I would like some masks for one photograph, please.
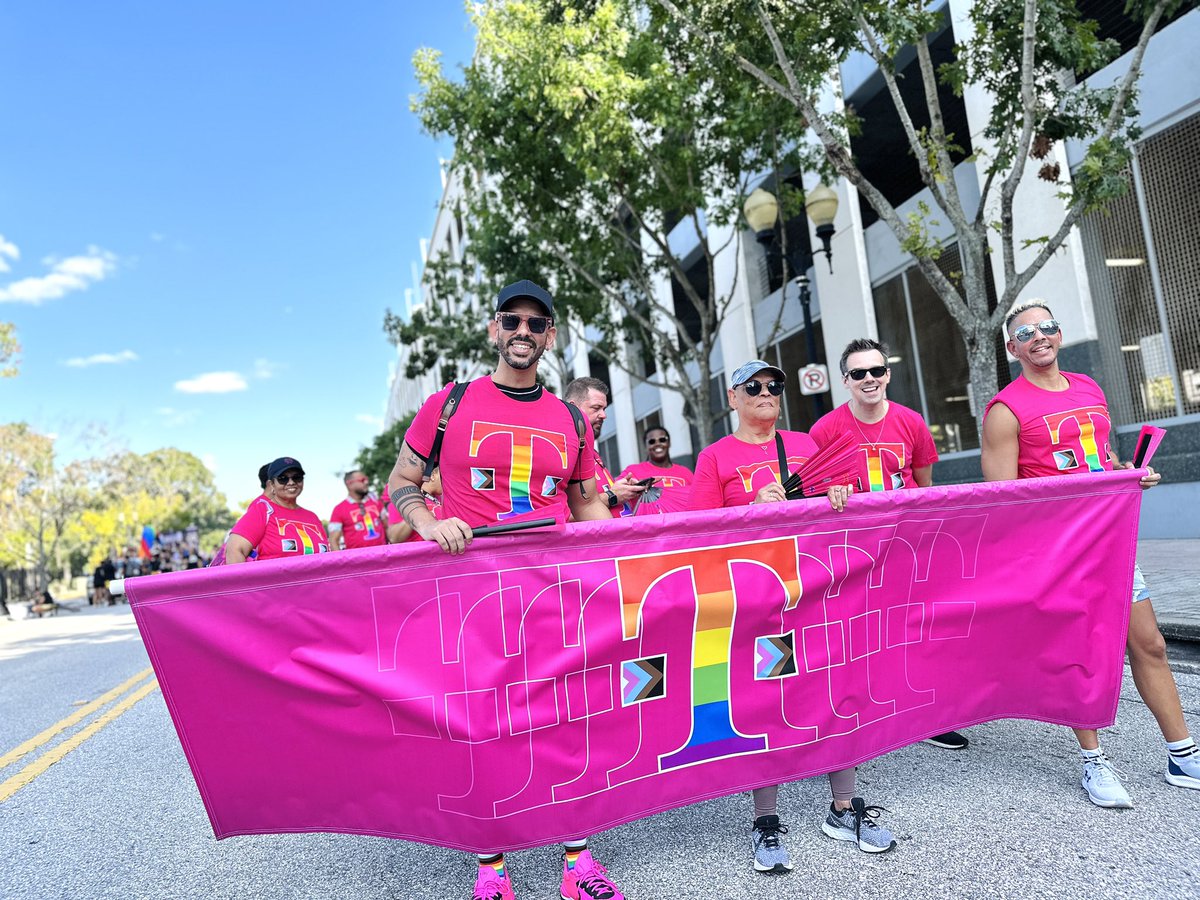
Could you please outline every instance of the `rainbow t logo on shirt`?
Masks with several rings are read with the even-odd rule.
[[[1057,445],[1062,442],[1062,426],[1068,422],[1075,422],[1079,431],[1078,440],[1084,459],[1090,472],[1105,471],[1105,466],[1096,439],[1096,427],[1095,416],[1103,419],[1105,433],[1111,428],[1107,409],[1102,406],[1088,406],[1050,415],[1044,417],[1049,433],[1051,443]],[[1071,447],[1059,450],[1053,451],[1056,467],[1062,472],[1079,466]]]
[[[498,519],[505,519],[533,511],[531,479],[533,474],[533,460],[536,441],[548,444],[552,452],[556,453],[562,470],[566,470],[569,463],[566,434],[524,426],[476,421],[473,425],[470,439],[469,456],[477,459],[484,443],[498,436],[507,437],[510,449],[509,476],[504,480],[501,467],[495,469],[495,486],[500,489],[507,480],[510,505],[509,510],[499,513]]]

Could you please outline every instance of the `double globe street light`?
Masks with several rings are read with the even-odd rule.
[[[835,191],[826,185],[819,184],[805,195],[805,210],[815,226],[816,234],[822,243],[821,251],[826,257],[832,273],[832,253],[830,241],[835,231],[833,223],[838,207],[838,199]],[[744,218],[762,245],[767,248],[774,242],[779,215],[779,204],[774,194],[760,187],[755,189],[747,198],[743,206]],[[813,264],[813,253],[798,247],[788,247],[786,263],[794,270],[800,294],[808,359],[810,364],[817,364],[817,351],[810,310],[811,294],[807,271]],[[813,396],[817,417],[824,413],[824,405],[819,393]]]

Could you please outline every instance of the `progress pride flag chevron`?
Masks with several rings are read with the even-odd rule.
[[[936,733],[996,718],[1029,718],[1082,727],[1103,727],[1114,720],[1122,670],[1140,498],[1137,473],[1117,473],[855,495],[841,515],[822,499],[699,513],[582,523],[559,531],[478,539],[466,555],[450,559],[434,546],[410,544],[132,579],[127,593],[217,837],[253,833],[331,831],[390,836],[468,850],[521,849],[597,832],[671,807],[850,766]]]

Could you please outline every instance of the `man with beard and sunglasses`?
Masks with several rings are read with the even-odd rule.
[[[781,369],[761,360],[751,360],[734,371],[728,393],[729,406],[738,414],[738,429],[699,453],[688,508],[694,510],[714,509],[784,501],[787,497],[780,472],[781,462],[792,472],[805,463],[818,449],[814,441],[803,432],[777,430],[776,426],[786,379]],[[868,806],[856,793],[856,770],[851,767],[828,774],[833,799],[820,828],[830,838],[856,842],[860,850],[871,853],[883,853],[897,846],[891,832],[875,823],[880,807]],[[754,811],[750,840],[754,869],[765,874],[784,874],[793,867],[781,836],[788,828],[780,822],[777,805],[778,786],[766,786],[752,791]],[[832,509],[843,510],[852,488],[847,485],[835,485],[826,493]]]
[[[335,506],[330,516],[328,529],[331,550],[339,549],[339,539],[343,542],[346,549],[382,546],[387,543],[386,534],[383,518],[383,506],[379,499],[370,494],[368,477],[362,470],[352,470],[343,475],[348,497]]]
[[[932,485],[932,467],[939,457],[931,433],[920,413],[887,399],[887,389],[891,378],[887,345],[867,338],[850,341],[840,357],[840,372],[851,399],[816,421],[809,434],[820,448],[825,446],[843,434],[848,434],[859,446],[857,490],[873,491],[926,487]],[[925,742],[944,749],[965,749],[970,743],[962,734],[953,731],[928,737]]]
[[[1021,365],[1021,374],[991,400],[985,411],[982,438],[982,470],[987,481],[1109,471],[1117,468],[1132,468],[1132,463],[1121,464],[1110,444],[1112,425],[1103,391],[1089,376],[1060,370],[1057,357],[1062,343],[1062,328],[1046,303],[1038,300],[1015,307],[1006,318],[1007,348]],[[1175,786],[1200,790],[1200,753],[1189,733],[1147,587],[1139,567],[1135,564],[1127,646],[1129,665],[1138,692],[1154,716],[1167,744],[1165,780]],[[1095,805],[1112,808],[1129,808],[1133,804],[1109,758],[1101,751],[1096,730],[1074,729],[1082,758],[1082,785]],[[1162,477],[1149,467],[1139,483],[1143,490],[1157,485]]]
[[[568,513],[576,520],[610,520],[610,510],[596,486],[591,428],[577,429],[575,415],[564,401],[544,390],[536,381],[538,360],[555,344],[552,295],[528,279],[506,286],[497,296],[495,315],[487,330],[499,356],[493,375],[470,382],[451,417],[443,413],[454,386],[448,386],[425,401],[411,424],[388,482],[392,503],[407,523],[426,541],[435,541],[446,553],[459,554],[470,548],[473,527],[548,517],[564,522]],[[623,900],[623,895],[588,851],[586,836],[565,843],[560,895],[571,900]],[[480,853],[473,900],[514,900],[511,876],[502,852]],[[426,462],[437,454],[442,481],[442,516],[436,519],[426,506],[421,490]],[[440,450],[434,455],[439,426],[443,429]]]

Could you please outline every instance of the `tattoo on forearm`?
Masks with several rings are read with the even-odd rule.
[[[398,511],[401,509],[402,501],[414,497],[421,499],[421,492],[419,488],[409,485],[397,489],[391,492],[390,497],[392,503],[396,506]]]
[[[422,467],[422,460],[414,453],[410,452],[410,454],[406,461],[406,464],[411,467]]]

